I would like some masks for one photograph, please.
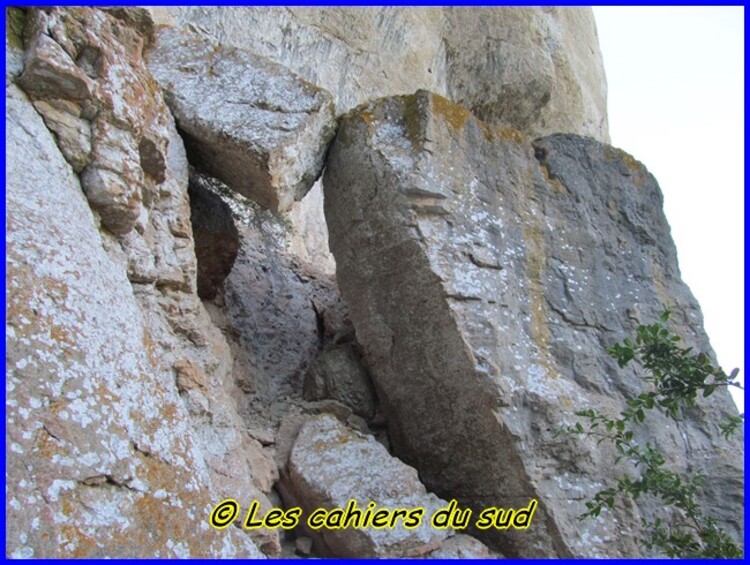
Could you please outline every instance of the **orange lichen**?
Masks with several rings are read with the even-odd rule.
[[[455,132],[461,132],[469,120],[476,119],[469,110],[457,104],[451,102],[445,98],[433,93],[430,97],[435,115],[440,116]]]

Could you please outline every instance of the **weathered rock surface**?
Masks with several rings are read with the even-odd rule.
[[[213,43],[201,34],[165,29],[158,32],[155,44],[149,55],[149,66],[166,94],[168,103],[186,139],[192,162],[242,194],[273,210],[288,210],[294,201],[302,198],[320,175],[327,146],[335,131],[334,107],[330,94],[302,80],[283,67],[250,52]]]
[[[609,142],[607,111],[607,85],[593,11],[589,8],[504,8],[470,9],[455,7],[445,9],[445,21],[442,31],[446,56],[446,94],[448,98],[470,109],[485,122],[512,126],[534,137],[560,132],[586,135]]]
[[[642,386],[634,373],[618,371],[602,351],[668,301],[680,315],[677,329],[695,346],[708,349],[696,303],[680,281],[657,186],[639,163],[619,151],[577,136],[525,137],[560,129],[606,138],[605,88],[589,10],[234,9],[46,8],[6,11],[7,244],[6,369],[6,555],[13,557],[253,557],[294,555],[293,535],[273,530],[210,529],[206,518],[214,504],[226,498],[260,502],[262,511],[287,503],[343,507],[353,497],[385,506],[445,505],[418,481],[416,472],[387,453],[391,445],[437,494],[477,508],[540,501],[531,529],[486,538],[506,555],[638,555],[639,523],[659,507],[649,500],[580,524],[583,501],[606,480],[612,456],[583,440],[555,440],[552,429],[570,423],[573,410],[590,406],[614,413]],[[718,443],[717,419],[733,409],[727,397],[714,396],[677,426],[661,420],[647,433],[680,468],[707,469],[711,477],[704,496],[724,525],[742,535],[741,441]],[[477,539],[424,526],[417,530],[328,531],[297,544],[304,555],[467,557],[493,556]],[[323,213],[323,182],[315,183],[334,124],[332,96],[275,64],[234,47],[248,47],[329,89],[343,110],[377,95],[427,86],[461,101],[489,120],[522,128],[524,132],[487,126],[456,105],[426,93],[376,103],[349,116],[331,156],[325,189],[342,281],[378,394],[378,408],[357,357],[354,330],[336,286]],[[190,153],[143,58],[161,24],[173,18],[194,32],[161,30],[154,55]],[[190,160],[275,211],[267,210],[204,174],[192,175],[205,192],[187,194]],[[235,46],[219,47],[208,35]]]
[[[603,141],[609,140],[606,106],[606,82],[592,11],[588,8],[401,8],[397,7],[357,8],[337,8],[199,7],[192,6],[163,8],[153,16],[162,24],[178,26],[189,25],[214,37],[217,41],[256,52],[283,65],[333,94],[339,114],[376,97],[410,93],[420,88],[440,93],[477,111],[484,119],[512,126],[534,136],[560,132],[587,134]],[[333,273],[336,266],[329,251],[322,199],[313,194],[293,206],[292,252],[327,273]]]
[[[345,343],[323,351],[311,365],[305,377],[303,388],[303,395],[306,400],[320,400],[328,398],[336,400],[351,408],[354,413],[366,419],[370,419],[374,416],[376,405],[374,394],[369,376],[360,359],[355,347],[352,343]]]
[[[439,96],[422,91],[414,95],[380,100],[346,115],[330,152],[324,180],[326,211],[339,282],[388,423],[395,454],[419,469],[421,479],[433,492],[479,510],[487,506],[520,507],[539,499],[532,526],[523,531],[488,531],[479,537],[509,556],[599,556],[640,555],[636,544],[641,518],[655,515],[662,502],[641,499],[632,507],[602,514],[597,521],[578,521],[586,499],[612,477],[614,455],[586,440],[554,438],[554,429],[574,422],[573,411],[593,407],[615,415],[644,385],[633,369],[622,371],[604,353],[604,347],[633,333],[637,322],[656,319],[664,302],[678,312],[674,328],[693,345],[710,352],[698,305],[679,276],[676,254],[662,210],[661,192],[652,176],[629,155],[585,137],[558,135],[533,142],[515,130],[491,127]],[[713,477],[705,499],[722,523],[739,534],[742,527],[742,438],[726,443],[719,437],[717,424],[724,415],[737,412],[726,393],[688,413],[679,425],[660,419],[646,433],[679,468],[703,469]]]
[[[223,290],[210,307],[215,320],[233,344],[235,362],[235,382],[255,399],[268,406],[278,398],[291,397],[301,399],[304,376],[309,366],[326,344],[333,343],[348,321],[334,278],[301,265],[288,251],[290,222],[267,210],[231,190],[218,180],[204,175],[196,175],[194,182],[220,196],[229,207],[238,228],[240,247],[233,267],[223,285]]]
[[[496,557],[486,546],[474,538],[465,534],[457,534],[446,539],[440,548],[425,556],[431,559],[492,559]]]
[[[215,37],[218,41],[257,52],[285,66],[332,93],[340,113],[372,99],[386,95],[409,93],[421,88],[441,93],[480,111],[490,121],[510,125],[536,136],[559,132],[579,133],[607,141],[606,83],[592,10],[585,8],[403,8],[399,7],[357,8],[216,8],[191,6],[169,8],[160,14],[160,22],[179,26],[188,24]]]
[[[188,168],[184,148],[159,91],[142,62],[141,46],[147,39],[127,22],[143,23],[136,8],[133,17],[84,8],[32,10],[23,13],[32,47],[41,36],[52,38],[81,69],[99,69],[92,98],[82,105],[22,80],[37,99],[33,104],[12,85],[7,87],[8,173],[8,283],[7,358],[8,446],[15,445],[8,454],[8,555],[61,556],[262,556],[251,537],[270,554],[278,553],[278,533],[263,531],[250,535],[234,528],[218,533],[205,522],[212,505],[227,497],[246,496],[264,501],[278,472],[269,453],[246,433],[233,399],[237,391],[231,378],[233,362],[226,341],[212,324],[196,293],[196,265],[187,192]],[[104,153],[114,163],[130,154],[129,170],[101,167],[118,182],[127,184],[132,174],[142,180],[137,218],[131,230],[122,234],[111,226],[129,224],[131,209],[114,205],[104,210],[85,187],[89,169],[70,155],[86,156],[85,135],[63,135],[70,116],[92,123],[92,164]],[[82,186],[74,171],[81,170]]]
[[[371,501],[376,502],[377,508],[398,509],[425,508],[425,516],[417,528],[403,528],[401,522],[392,529],[352,528],[310,530],[319,552],[324,555],[340,557],[400,557],[421,555],[438,548],[451,532],[432,528],[428,518],[447,503],[428,493],[419,481],[416,470],[389,455],[383,446],[369,436],[364,436],[348,429],[331,415],[320,415],[304,423],[295,442],[289,459],[287,484],[288,492],[302,504],[306,518],[317,508],[346,508],[350,500],[356,500],[357,507],[365,511]]]
[[[99,10],[30,10],[26,18],[24,36],[24,68],[17,82],[35,102],[35,106],[59,140],[59,147],[76,172],[81,173],[82,186],[93,209],[99,214],[103,226],[113,234],[124,235],[133,229],[154,195],[154,185],[163,181],[168,140],[162,135],[170,116],[162,112],[163,100],[160,91],[146,70],[141,56],[145,39],[136,29],[123,25],[122,21]]]
[[[193,231],[198,272],[197,277],[197,294],[203,299],[211,299],[215,297],[219,286],[231,271],[239,249],[239,234],[234,222],[230,207],[217,195],[204,188],[197,179],[191,179],[188,188],[191,211],[190,219]]]
[[[158,368],[157,345],[123,267],[108,257],[80,185],[30,101],[13,85],[6,90],[8,143],[7,226],[6,416],[7,428],[6,555],[15,557],[132,556],[262,556],[249,538],[238,531],[216,532],[204,520],[217,495],[205,457],[174,383]]]

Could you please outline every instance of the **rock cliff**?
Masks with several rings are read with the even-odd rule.
[[[614,459],[593,442],[554,440],[554,430],[561,422],[573,424],[573,412],[591,407],[613,410],[641,392],[643,385],[633,372],[620,371],[602,352],[609,340],[634,333],[634,316],[656,320],[662,304],[671,304],[681,315],[678,332],[704,351],[708,346],[698,305],[678,275],[675,249],[661,208],[661,194],[652,176],[631,156],[589,138],[559,134],[533,141],[515,130],[488,126],[463,108],[424,90],[412,96],[386,98],[354,110],[343,119],[326,167],[326,210],[339,282],[387,419],[395,454],[419,468],[425,484],[444,497],[453,496],[478,511],[493,499],[525,504],[534,497],[540,501],[536,519],[546,523],[544,535],[500,531],[483,535],[512,556],[631,555],[641,519],[659,509],[643,503],[627,512],[615,512],[594,522],[580,523],[576,517],[586,511],[581,494],[594,491]],[[678,461],[691,461],[708,474],[722,467],[730,478],[742,476],[741,441],[728,445],[719,436],[719,422],[734,409],[727,393],[720,400],[699,408],[676,427],[664,420],[649,430],[650,439]],[[732,524],[742,512],[741,499],[729,497],[721,517]]]
[[[512,126],[535,136],[559,132],[577,133],[592,136],[602,141],[609,141],[606,107],[606,82],[593,14],[589,9],[546,8],[542,9],[390,8],[233,8],[180,7],[157,12],[156,20],[176,26],[186,25],[226,44],[252,50],[288,67],[312,83],[327,89],[333,96],[340,114],[366,101],[386,95],[411,93],[420,88],[439,93],[467,106],[488,122]],[[296,231],[290,239],[292,249],[304,259],[310,259],[331,275],[336,265],[329,251],[319,190],[314,189],[309,197],[295,206],[292,218]]]
[[[6,11],[6,557],[347,557],[640,556],[639,521],[659,510],[642,501],[583,524],[577,521],[585,499],[612,474],[610,453],[586,441],[552,437],[583,406],[616,411],[643,386],[634,371],[619,371],[603,350],[669,302],[678,314],[676,328],[695,347],[710,352],[697,303],[681,281],[657,182],[638,161],[607,144],[606,87],[592,13],[586,9],[13,8]],[[728,396],[718,393],[675,426],[664,420],[646,431],[678,467],[707,469],[714,479],[702,495],[724,527],[742,539],[742,440],[719,441],[718,419],[734,411]],[[450,502],[471,508],[525,505],[536,499],[529,529],[484,531],[432,527],[429,516]],[[353,499],[363,512],[403,520],[421,508],[426,515],[416,527],[277,527],[269,522],[250,528],[253,501],[259,515],[327,512],[330,520]],[[232,499],[240,506],[236,517],[221,523]]]

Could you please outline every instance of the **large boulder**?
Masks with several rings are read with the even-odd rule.
[[[665,302],[675,310],[675,329],[693,346],[710,352],[698,304],[680,277],[658,186],[646,169],[629,155],[594,140],[573,135],[556,135],[533,142],[516,130],[488,126],[465,109],[422,90],[414,95],[382,99],[354,110],[344,118],[329,155],[324,179],[326,212],[339,283],[388,423],[395,454],[418,469],[428,489],[473,508],[527,505],[532,497],[540,501],[531,527],[521,531],[487,530],[480,538],[510,556],[638,556],[641,517],[654,517],[663,503],[642,498],[633,505],[602,514],[597,520],[579,521],[586,499],[615,476],[614,454],[588,440],[555,437],[556,428],[575,423],[574,411],[592,407],[616,415],[645,385],[634,369],[619,370],[603,349],[633,332],[637,322],[655,320]],[[713,478],[703,498],[724,525],[740,535],[742,525],[742,438],[727,443],[719,437],[717,422],[737,410],[725,391],[688,413],[678,425],[660,418],[644,434],[664,450],[676,470],[703,469]]]
[[[446,502],[428,492],[419,480],[416,470],[388,454],[387,450],[371,436],[362,435],[347,428],[333,416],[324,414],[309,419],[302,425],[291,452],[287,468],[286,489],[288,496],[303,504],[303,524],[319,507],[327,510],[346,509],[353,500],[363,516],[367,510],[424,509],[417,526],[404,527],[405,521],[399,518],[393,527],[376,527],[365,525],[336,528],[307,529],[313,537],[318,551],[324,555],[339,557],[415,557],[441,548],[444,541],[453,534],[453,530],[432,528],[430,519],[434,512],[446,506]],[[475,554],[481,554],[482,544],[475,540],[458,542]]]
[[[334,105],[330,95],[269,60],[250,52],[214,43],[203,35],[184,30],[162,29],[149,55],[149,67],[166,94],[168,103],[186,139],[191,161],[238,192],[273,210],[288,210],[294,201],[302,198],[321,174],[326,148],[335,131]]]

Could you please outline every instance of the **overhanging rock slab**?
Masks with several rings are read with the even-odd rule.
[[[165,93],[167,102],[184,136],[192,162],[243,195],[270,209],[284,211],[306,194],[321,173],[327,147],[335,132],[335,111],[331,95],[296,76],[287,69],[251,52],[220,45],[199,34],[184,30],[164,29],[158,33],[148,60],[149,67]]]

